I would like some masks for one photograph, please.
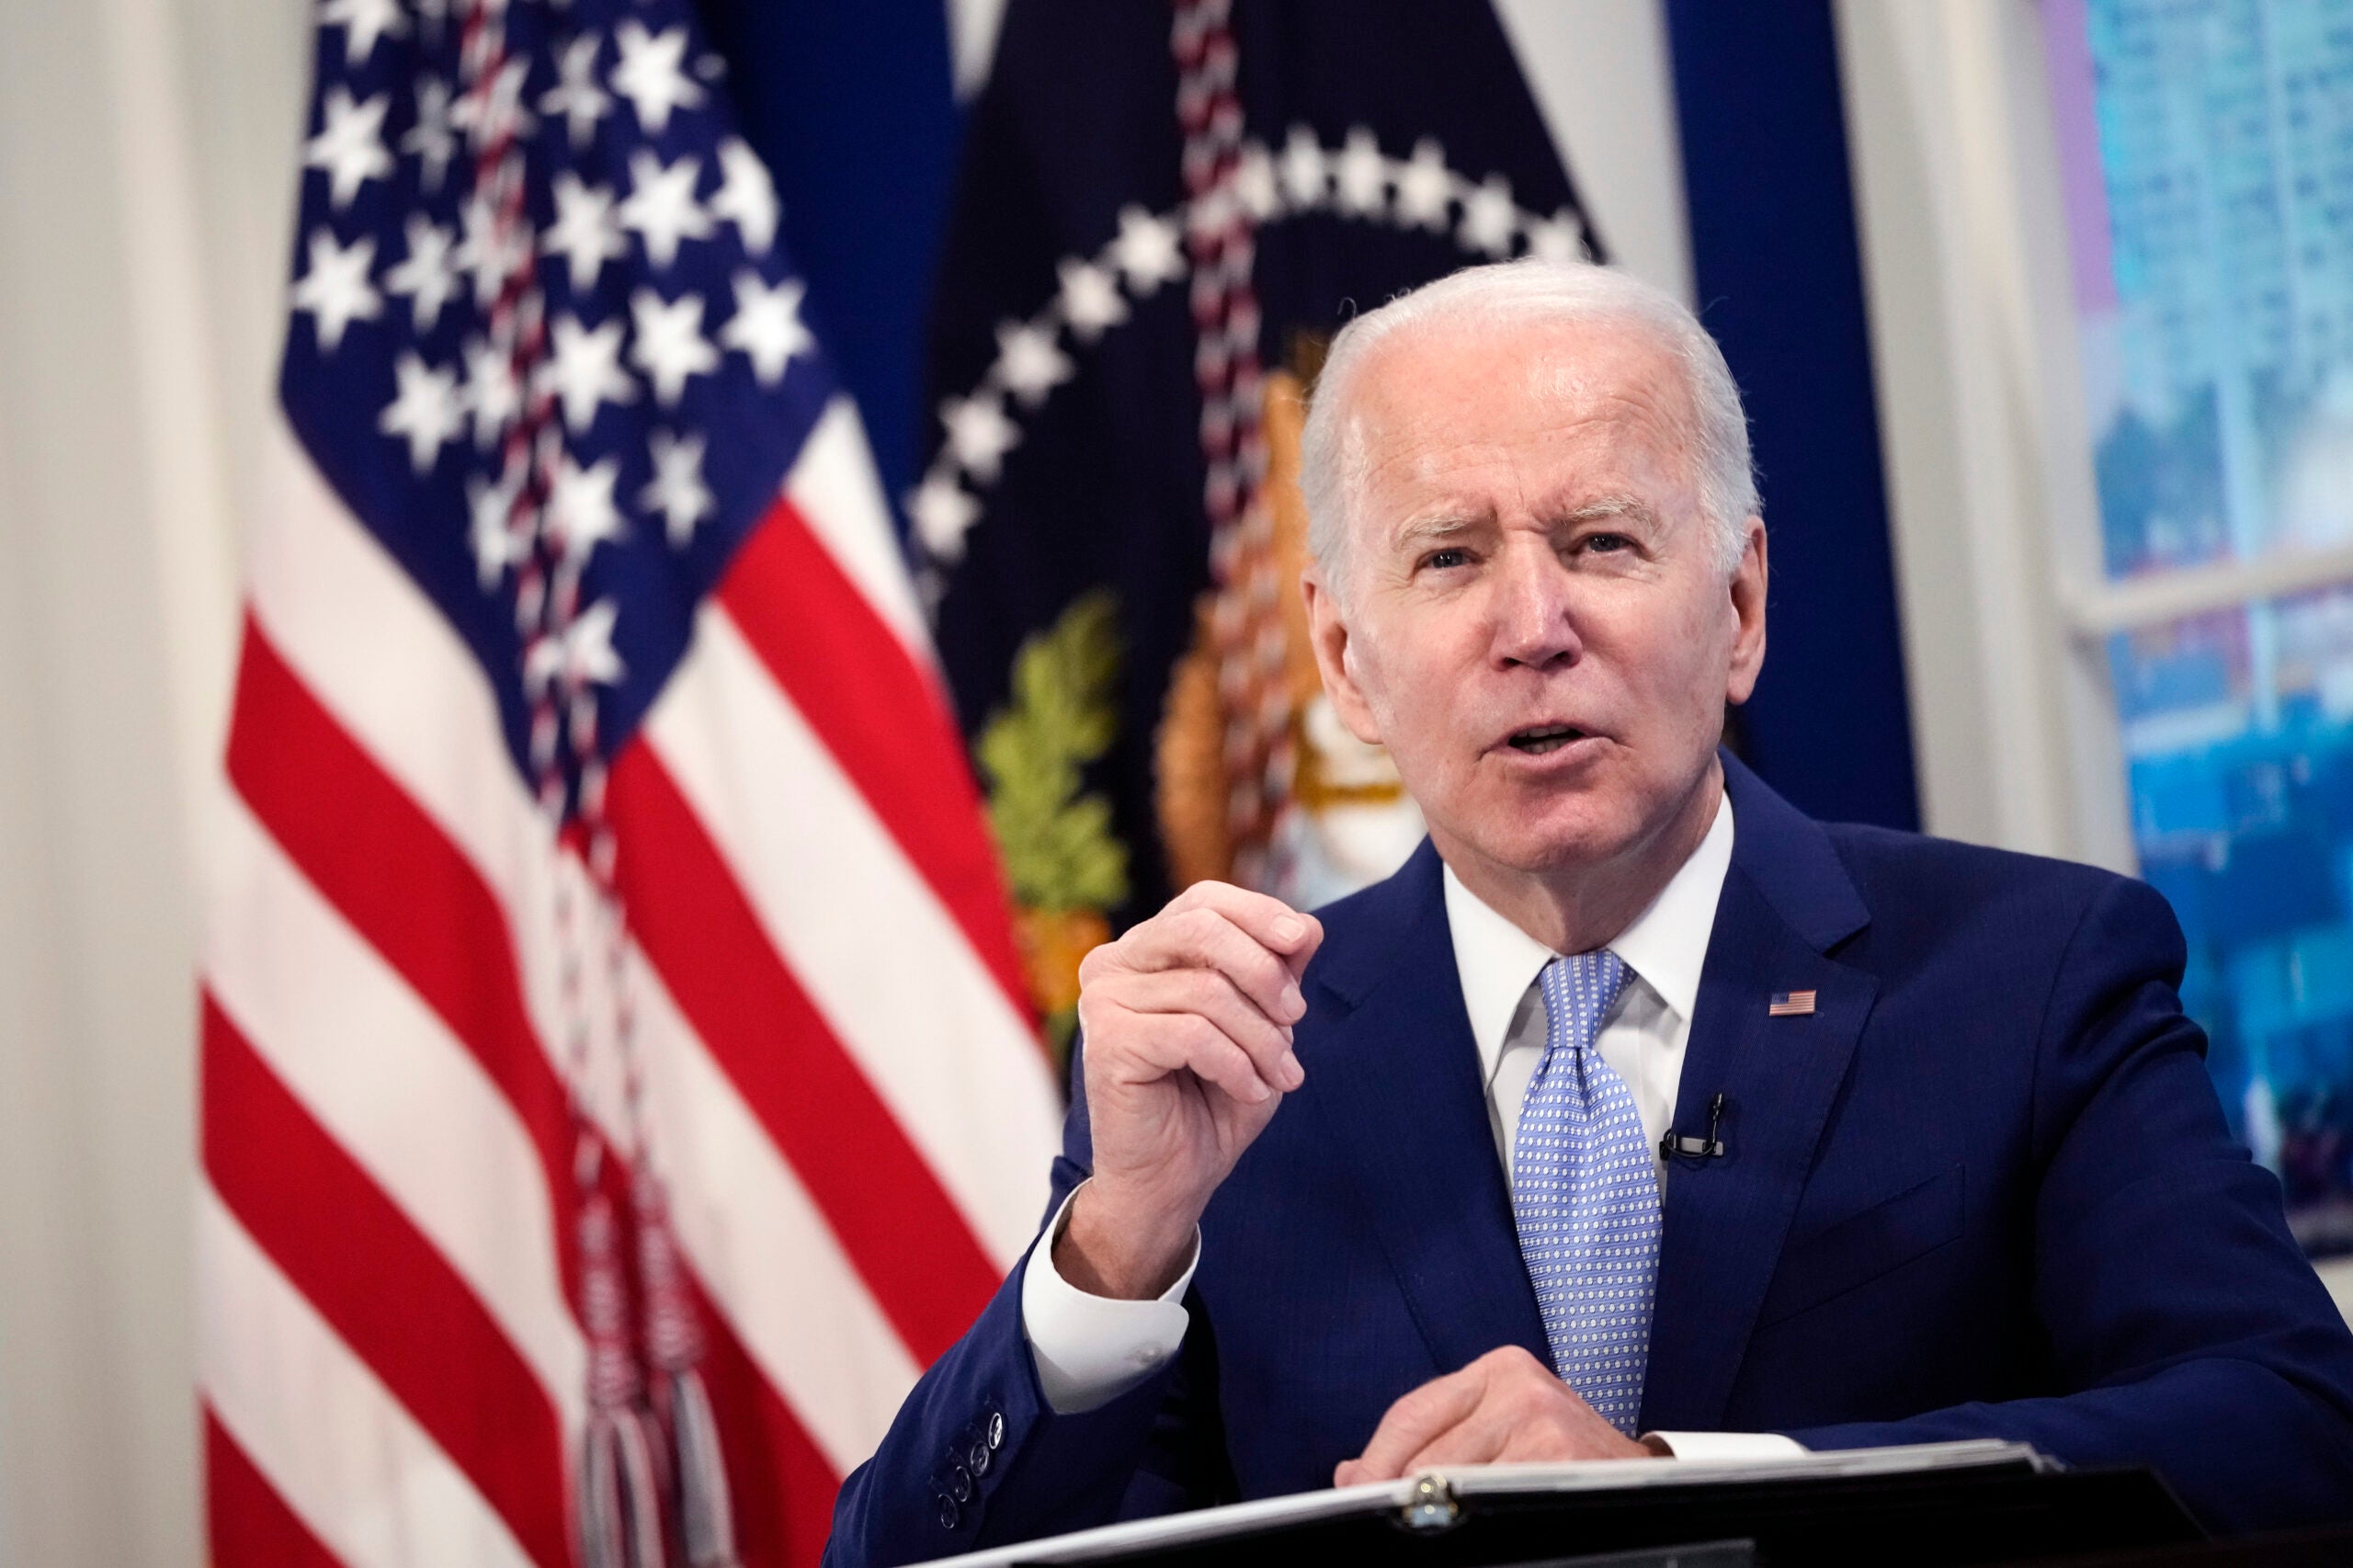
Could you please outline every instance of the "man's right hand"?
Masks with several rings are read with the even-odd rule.
[[[1081,1018],[1094,1175],[1074,1202],[1052,1261],[1064,1280],[1093,1294],[1142,1301],[1160,1294],[1183,1272],[1199,1219],[1214,1191],[1304,1074],[1291,1050],[1292,1028],[1306,1012],[1299,980],[1323,937],[1320,923],[1268,896],[1221,883],[1203,881],[1179,893],[1161,913],[1090,953],[1081,966]]]

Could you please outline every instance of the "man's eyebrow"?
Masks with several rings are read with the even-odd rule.
[[[1483,519],[1466,513],[1441,513],[1410,520],[1400,527],[1393,537],[1393,542],[1400,547],[1419,544],[1432,540],[1457,537],[1472,531],[1481,526]]]
[[[1572,526],[1615,517],[1629,517],[1644,522],[1656,522],[1655,510],[1639,497],[1630,494],[1610,494],[1586,501],[1567,510],[1562,517],[1561,522]]]

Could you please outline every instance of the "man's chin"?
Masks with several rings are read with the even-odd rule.
[[[1472,850],[1499,868],[1523,875],[1540,876],[1574,873],[1609,862],[1626,854],[1640,835],[1640,823],[1624,814],[1599,810],[1563,812],[1556,809],[1534,820],[1499,816],[1476,824],[1477,832],[1462,835]]]

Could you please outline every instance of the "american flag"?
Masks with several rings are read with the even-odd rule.
[[[212,1559],[222,1566],[816,1561],[838,1478],[872,1450],[918,1371],[961,1332],[1031,1237],[1058,1116],[972,786],[856,416],[805,329],[769,175],[733,129],[719,67],[683,0],[323,0],[267,504],[251,519],[248,614],[218,819],[202,1000],[201,1372]]]

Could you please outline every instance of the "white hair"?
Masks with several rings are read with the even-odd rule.
[[[1437,324],[1529,324],[1588,322],[1630,325],[1653,335],[1680,369],[1693,411],[1688,440],[1700,506],[1712,532],[1718,565],[1728,577],[1737,566],[1745,546],[1745,521],[1760,512],[1747,427],[1736,384],[1717,344],[1681,301],[1650,284],[1600,265],[1526,259],[1466,268],[1407,292],[1347,324],[1334,338],[1315,384],[1302,438],[1300,483],[1308,513],[1310,549],[1329,589],[1344,599],[1352,529],[1348,517],[1371,459],[1346,407],[1363,362],[1381,344],[1403,333]]]

